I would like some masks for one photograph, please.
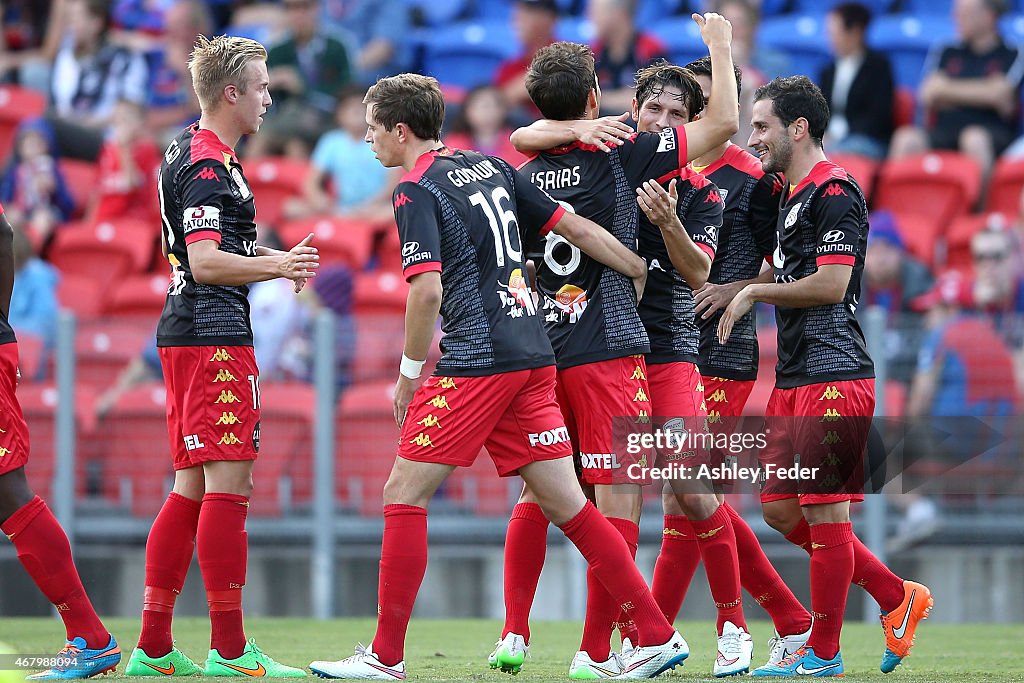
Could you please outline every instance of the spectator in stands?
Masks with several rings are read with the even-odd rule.
[[[317,143],[311,158],[312,169],[306,180],[303,197],[289,200],[285,205],[285,216],[295,219],[317,214],[331,214],[375,220],[390,220],[393,216],[391,194],[399,175],[382,167],[364,140],[366,129],[364,97],[365,91],[362,86],[352,85],[342,90],[338,98],[336,117],[337,128],[324,134]]]
[[[166,31],[167,14],[178,0],[113,0],[111,11],[111,41],[139,53],[146,53],[158,48]]]
[[[74,203],[58,166],[53,147],[52,130],[43,122],[38,120],[23,124],[18,133],[14,152],[0,183],[0,198],[10,222],[24,229],[37,250],[41,250],[48,241],[56,227],[70,218],[74,208]]]
[[[637,71],[666,56],[666,48],[660,40],[647,32],[637,30],[635,23],[636,0],[589,0],[588,15],[595,31],[595,41],[592,47],[595,55],[595,70],[601,90],[602,113],[617,114],[631,110],[634,93],[633,82]]]
[[[922,335],[922,315],[912,307],[913,300],[931,290],[933,277],[927,266],[908,253],[893,215],[887,211],[877,211],[871,215],[868,247],[864,269],[864,288],[861,305],[857,312],[862,324],[864,314],[870,306],[880,306],[889,314],[884,348],[891,378],[908,383],[913,375]]]
[[[198,119],[200,113],[199,104],[188,73],[187,64],[197,35],[211,36],[213,29],[212,19],[204,0],[177,0],[165,13],[165,33],[158,49],[148,52],[146,56],[149,81],[147,89],[146,126],[163,147],[185,127]]]
[[[43,356],[40,365],[41,372],[49,365],[46,361],[54,346],[56,335],[56,321],[58,306],[56,291],[60,276],[54,267],[38,258],[30,240],[23,230],[12,221],[15,226],[13,247],[14,255],[15,281],[11,299],[9,321],[17,334],[29,334],[40,338],[43,343]]]
[[[893,128],[894,84],[891,64],[885,54],[869,49],[866,44],[866,32],[871,19],[870,9],[860,3],[850,2],[837,5],[827,15],[826,26],[835,59],[820,73],[819,82],[831,110],[830,122],[826,134],[826,147],[832,152],[859,154],[880,160],[886,157]]]
[[[273,106],[267,113],[260,135],[249,142],[248,152],[250,156],[277,155],[285,148],[292,157],[307,158],[310,150],[322,133],[328,129],[336,105],[335,94],[353,79],[348,49],[340,40],[327,33],[320,24],[317,0],[283,0],[288,35],[283,41],[269,49],[267,62]]]
[[[57,145],[60,155],[93,161],[97,159],[102,145],[105,129],[111,122],[115,105],[121,98],[144,104],[146,100],[147,68],[142,57],[111,43],[108,38],[110,17],[108,0],[68,0],[67,25],[69,32],[56,56],[51,77],[51,123],[57,137]]]
[[[972,236],[971,251],[974,279],[971,284],[969,304],[976,310],[984,314],[1009,347],[1021,358],[1022,370],[1024,370],[1024,280],[1022,276],[1021,247],[1019,234],[1011,230],[989,227]],[[1024,371],[1020,374],[1024,380]]]
[[[157,169],[161,160],[161,153],[145,128],[145,112],[143,107],[134,101],[122,100],[115,109],[112,128],[100,155],[100,182],[98,197],[91,217],[94,222],[107,221],[132,215],[141,218],[158,216],[157,201],[154,190]]]
[[[527,158],[517,151],[510,141],[511,130],[508,120],[508,108],[499,90],[492,85],[481,85],[469,90],[445,140],[449,148],[475,150],[485,154],[500,157],[517,167]]]
[[[47,87],[49,64],[56,55],[60,7],[65,0],[7,0],[0,4],[0,82],[13,82],[45,92]]]
[[[999,31],[998,20],[1006,10],[1006,0],[955,0],[952,13],[961,42],[934,47],[925,65],[925,77],[919,89],[919,101],[930,114],[927,130],[910,126],[899,129],[893,137],[891,156],[895,158],[920,153],[928,149],[957,150],[976,159],[986,178],[995,159],[1013,139],[1017,129],[1018,95],[1024,71],[1024,60],[1019,50],[1005,43]]]
[[[540,49],[555,42],[555,28],[558,17],[558,8],[555,0],[516,0],[512,16],[512,24],[523,50],[519,55],[500,64],[495,73],[492,82],[500,88],[514,115],[530,122],[539,116],[539,112],[530,98],[525,85],[525,76],[536,52]]]
[[[354,56],[355,77],[364,85],[370,85],[380,78],[410,70],[413,61],[412,44],[410,37],[411,24],[409,6],[401,0],[321,0],[321,16],[328,27],[342,30],[350,36]]]

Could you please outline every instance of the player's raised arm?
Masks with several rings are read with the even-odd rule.
[[[687,162],[696,159],[722,144],[739,130],[739,105],[737,87],[731,50],[732,32],[731,24],[719,14],[708,13],[704,15],[693,14],[692,18],[700,26],[701,36],[709,51],[714,76],[707,105],[700,119],[685,124],[687,143]]]

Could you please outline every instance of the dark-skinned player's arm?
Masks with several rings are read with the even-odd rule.
[[[687,161],[692,161],[723,143],[739,130],[739,107],[731,48],[732,35],[731,24],[720,15],[709,13],[704,15],[695,14],[691,17],[700,27],[702,39],[708,47],[714,74],[710,95],[704,115],[699,119],[683,125],[687,142]],[[542,119],[513,132],[510,139],[518,151],[526,153],[539,151],[576,141],[595,145],[606,152],[636,133],[625,121],[629,116],[624,115],[588,120],[556,121]]]

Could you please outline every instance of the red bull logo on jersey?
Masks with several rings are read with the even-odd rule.
[[[555,293],[554,302],[558,310],[564,315],[568,315],[570,324],[578,322],[588,306],[587,292],[575,285],[565,284]]]
[[[532,447],[539,445],[544,446],[548,446],[569,441],[569,432],[565,426],[538,433],[533,433],[529,434],[529,442]]]
[[[507,285],[499,284],[502,288],[497,291],[503,309],[506,309],[506,314],[513,318],[523,317],[523,314],[533,316],[537,312],[532,293],[520,268],[515,268],[512,272]]]
[[[220,210],[218,207],[206,206],[200,206],[186,208],[183,213],[183,230],[185,234],[198,230],[213,230],[220,231]]]

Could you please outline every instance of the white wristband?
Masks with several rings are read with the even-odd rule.
[[[412,360],[403,354],[402,357],[400,367],[400,374],[409,379],[417,379],[420,377],[422,369],[425,363],[425,360],[421,361]]]

